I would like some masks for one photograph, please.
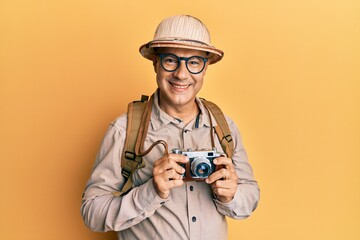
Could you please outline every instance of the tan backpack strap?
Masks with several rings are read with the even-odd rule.
[[[154,143],[146,150],[142,152],[150,121],[152,109],[154,95],[152,95],[149,101],[145,102],[148,98],[144,99],[144,95],[141,102],[134,102],[129,104],[128,113],[127,131],[126,138],[124,148],[121,161],[122,170],[122,174],[125,179],[125,183],[120,192],[113,192],[113,195],[118,196],[124,195],[128,193],[132,188],[133,183],[132,179],[132,175],[136,170],[140,168],[145,167],[145,161],[143,161],[142,157],[149,153],[155,145],[162,144],[164,147],[164,155],[168,154],[168,147],[166,142],[162,140],[159,140]]]
[[[137,156],[146,155],[141,152],[144,146],[143,147],[145,140],[147,134],[151,116],[154,95],[152,95],[145,108],[142,115],[140,128],[138,128],[138,132],[136,141],[135,146],[135,153]]]
[[[143,95],[140,101],[136,101],[128,103],[127,120],[126,137],[123,152],[121,156],[121,165],[122,171],[121,173],[125,179],[125,183],[120,192],[113,192],[113,195],[118,196],[126,194],[127,192],[131,190],[133,184],[131,175],[132,176],[133,172],[137,169],[145,166],[145,163],[143,162],[141,157],[137,155],[135,150],[136,142],[139,130],[142,123],[143,115],[145,115],[145,107],[152,103],[147,102],[148,97]]]
[[[232,158],[233,153],[234,149],[231,133],[228,124],[224,115],[220,108],[217,105],[212,102],[208,101],[204,99],[200,99],[205,107],[211,112],[215,119],[218,125],[214,127],[216,133],[218,137],[223,150],[229,158]]]

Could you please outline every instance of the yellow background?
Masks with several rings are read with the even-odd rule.
[[[173,14],[186,13],[194,15],[204,21],[212,34],[213,44],[225,52],[224,60],[208,68],[205,85],[200,95],[217,103],[236,121],[242,133],[249,157],[261,189],[261,200],[258,208],[250,218],[244,221],[229,220],[229,239],[309,239],[317,240],[360,239],[360,2],[355,0],[322,1],[318,0],[294,1],[288,0],[208,1],[136,1],[102,0],[22,1],[0,0],[0,239],[114,239],[114,233],[93,233],[83,225],[79,209],[83,190],[104,133],[109,123],[126,109],[127,102],[139,98],[141,94],[150,94],[156,89],[155,76],[150,62],[140,56],[138,47],[152,38],[156,25],[164,18]]]

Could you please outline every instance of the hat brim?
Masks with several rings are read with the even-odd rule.
[[[208,58],[209,60],[209,64],[213,64],[219,61],[223,58],[224,54],[224,52],[211,46],[205,45],[194,44],[187,42],[183,43],[185,42],[168,41],[170,42],[164,41],[155,41],[157,40],[144,44],[139,48],[139,52],[140,52],[142,56],[150,60],[154,60],[156,53],[153,48],[176,48],[189,49],[202,51],[211,53]]]

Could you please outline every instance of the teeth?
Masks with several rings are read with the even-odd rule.
[[[190,85],[177,85],[173,83],[171,84],[176,88],[180,89],[184,89],[188,87]]]

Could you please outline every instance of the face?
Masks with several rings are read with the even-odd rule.
[[[193,74],[188,71],[185,61],[181,61],[180,65],[175,71],[171,72],[166,71],[161,65],[159,56],[154,61],[154,68],[157,75],[157,84],[160,91],[159,101],[160,107],[165,108],[177,108],[192,107],[196,105],[195,100],[196,95],[200,90],[203,84],[204,77],[206,73],[208,62],[205,64],[205,68],[201,73],[197,74]],[[206,53],[202,51],[193,50],[176,48],[159,48],[158,51],[159,54],[169,54],[169,53],[177,55],[179,57],[183,57],[200,56],[206,58]]]

